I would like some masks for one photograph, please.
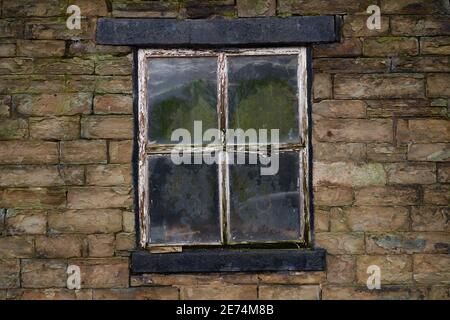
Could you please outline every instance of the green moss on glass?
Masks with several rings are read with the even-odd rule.
[[[150,134],[150,140],[156,140],[161,143],[170,143],[171,135],[175,129],[184,128],[188,130],[193,138],[194,132],[194,121],[202,121],[203,131],[212,128],[217,128],[217,119],[216,106],[217,102],[216,93],[216,87],[213,83],[202,80],[193,80],[190,84],[183,87],[180,94],[176,96],[171,96],[151,107]]]
[[[230,121],[232,128],[241,128],[245,130],[252,128],[259,129],[280,129],[280,139],[283,141],[295,139],[298,135],[298,123],[296,109],[297,100],[296,91],[286,80],[268,77],[263,79],[241,81],[238,86],[232,102],[234,111],[232,114]]]

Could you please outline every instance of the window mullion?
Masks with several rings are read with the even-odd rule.
[[[219,117],[218,121],[219,129],[222,135],[221,139],[223,144],[227,143],[226,142],[226,138],[225,131],[228,126],[228,115],[227,117],[228,112],[227,89],[228,84],[227,65],[226,57],[225,53],[220,53],[218,57],[218,69],[217,73],[218,81],[218,117]]]
[[[218,96],[218,124],[221,135],[222,149],[223,153],[219,154],[219,160],[220,160],[218,168],[219,172],[219,194],[221,221],[222,240],[223,244],[227,244],[228,240],[228,229],[229,225],[228,221],[229,201],[229,191],[228,164],[226,150],[226,130],[228,127],[228,105],[227,88],[228,84],[227,65],[227,58],[225,53],[220,53],[218,57],[218,69],[217,73],[218,81],[218,90],[217,88]]]

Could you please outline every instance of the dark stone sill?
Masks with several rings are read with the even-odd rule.
[[[326,251],[322,249],[248,249],[244,250],[218,249],[204,249],[192,250],[176,253],[152,253],[145,251],[133,251],[131,257],[131,271],[134,273],[192,273],[215,272],[254,272],[277,271],[323,271],[326,267]]]

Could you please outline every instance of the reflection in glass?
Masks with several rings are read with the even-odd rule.
[[[201,243],[219,243],[221,239],[218,180],[217,165],[185,165],[174,165],[169,155],[149,156],[148,162],[149,166],[149,209],[150,221],[149,238],[151,244],[177,244],[184,243],[188,244]]]
[[[275,175],[260,175],[260,164],[229,165],[230,187],[230,205],[229,238],[232,243],[243,242],[300,240],[300,196],[298,183],[299,179],[299,155],[295,152],[280,153],[279,164],[279,172]]]
[[[149,129],[149,140],[159,143],[178,143],[170,141],[172,132],[177,128],[186,128],[191,134],[192,139],[194,139],[193,125],[195,120],[203,121],[203,131],[212,128],[217,128],[217,57],[194,57],[172,58],[150,58],[148,64],[149,75],[148,80]]]
[[[279,55],[277,56],[234,56],[228,58],[228,75],[229,87],[228,91],[229,101],[229,128],[241,128],[245,130],[252,128],[257,129],[280,129],[280,142],[299,142],[298,123],[297,78],[297,55]]]

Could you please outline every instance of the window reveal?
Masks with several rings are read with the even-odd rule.
[[[307,245],[309,238],[308,222],[309,218],[308,162],[308,125],[306,79],[306,48],[286,49],[218,50],[139,50],[139,135],[138,139],[139,151],[139,216],[142,246],[159,246],[230,245],[290,242]],[[231,164],[229,160],[243,152],[247,158],[252,152],[253,145],[237,146],[235,141],[227,139],[226,129],[280,129],[279,155],[279,170],[275,175],[261,176],[259,170],[262,164]],[[220,143],[209,147],[219,154],[221,161],[217,164],[174,164],[169,157],[176,143],[169,139],[174,129],[185,128],[192,132],[194,121],[202,121],[203,129],[218,128],[222,133]],[[208,142],[197,139],[194,143],[192,156],[203,150]]]

